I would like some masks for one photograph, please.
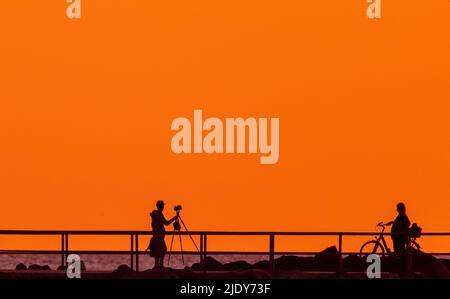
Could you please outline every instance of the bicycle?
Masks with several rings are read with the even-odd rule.
[[[368,241],[361,246],[359,253],[360,257],[366,257],[370,254],[377,254],[383,256],[391,254],[391,250],[388,246],[384,237],[384,232],[387,226],[391,225],[382,223],[384,222],[379,222],[376,227],[381,227],[380,235],[375,237],[375,240]],[[413,250],[420,251],[421,247],[417,242],[415,237],[410,236],[409,241],[409,248]]]

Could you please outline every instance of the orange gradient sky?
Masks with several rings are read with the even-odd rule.
[[[393,0],[383,1],[382,20],[369,20],[365,14],[366,0],[334,1],[293,0],[267,1],[208,0],[182,1],[107,0],[82,1],[82,20],[68,20],[65,14],[66,1],[22,1],[6,0],[0,2],[0,229],[149,229],[149,214],[158,198],[168,203],[167,216],[173,216],[172,205],[182,203],[183,217],[191,230],[272,231],[374,231],[376,222],[395,218],[395,203],[405,201],[411,219],[428,231],[450,231],[450,0]],[[193,109],[203,109],[204,117],[280,117],[280,159],[277,165],[260,165],[258,155],[176,155],[171,152],[171,120],[181,116],[192,117]],[[325,238],[280,241],[279,249],[306,249],[313,243],[319,249],[337,242]],[[258,246],[268,242],[247,238],[234,243],[228,239],[210,242],[211,246]],[[425,240],[425,249],[450,250],[450,240]],[[26,241],[0,237],[0,247],[12,246]],[[86,242],[99,247],[113,244],[115,240],[103,241],[97,238]],[[37,245],[51,247],[60,241],[46,240]],[[363,239],[348,242],[359,246]]]

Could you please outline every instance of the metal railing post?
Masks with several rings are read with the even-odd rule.
[[[69,236],[67,232],[65,235],[65,259],[67,265],[68,252],[69,250]]]
[[[61,267],[64,267],[66,261],[64,257],[65,257],[65,238],[64,234],[61,234]]]
[[[204,250],[203,245],[203,234],[200,234],[200,264],[203,269],[203,248]]]
[[[204,245],[203,254],[203,259],[204,265],[203,270],[205,273],[207,269],[206,268],[206,263],[205,263],[207,255],[207,235],[205,232],[204,236],[203,247]]]
[[[339,253],[338,260],[337,275],[342,275],[343,273],[342,253],[342,233],[339,233],[339,237],[338,248]]]
[[[274,252],[275,244],[275,236],[274,234],[270,234],[269,241],[269,271],[274,271],[275,269]]]
[[[139,272],[139,241],[138,236],[139,236],[137,232],[135,235],[135,250],[136,266],[136,272]]]
[[[131,233],[130,238],[130,267],[133,271],[134,269],[134,260],[133,256],[134,250],[134,244],[133,233]]]

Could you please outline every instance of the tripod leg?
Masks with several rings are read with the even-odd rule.
[[[170,260],[172,249],[174,239],[174,235],[172,235],[170,247],[168,258],[168,263],[167,261],[168,266],[170,264]]]
[[[184,266],[184,257],[183,253],[182,238],[180,233],[179,235],[180,244],[181,252],[182,262]]]
[[[199,253],[200,251],[196,243],[191,234],[190,233],[189,236],[190,238],[196,248]],[[181,217],[180,215],[179,218],[179,219],[181,222],[186,231],[187,232],[189,233],[189,231],[186,226],[184,222]]]

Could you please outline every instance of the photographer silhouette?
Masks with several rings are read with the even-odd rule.
[[[169,225],[176,220],[179,226],[178,218],[178,214],[169,220],[165,219],[163,212],[165,204],[162,200],[156,202],[156,208],[158,209],[151,211],[150,215],[152,219],[152,229],[153,235],[150,241],[148,248],[150,251],[150,256],[155,258],[155,263],[154,268],[164,268],[164,256],[167,251],[167,247],[165,241],[165,226]]]

